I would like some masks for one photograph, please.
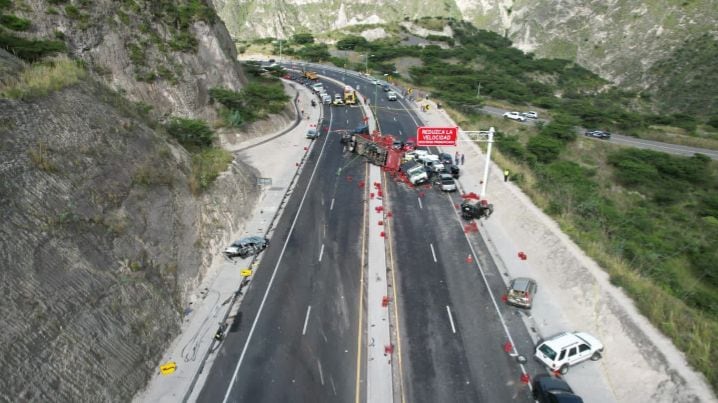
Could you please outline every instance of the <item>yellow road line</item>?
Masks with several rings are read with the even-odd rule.
[[[363,277],[365,261],[366,233],[368,224],[367,213],[368,208],[365,204],[364,209],[362,232],[362,244],[361,253],[360,276],[359,299],[359,311],[357,343],[356,375],[355,392],[355,403],[360,403],[360,388],[362,348],[362,336],[363,330],[362,326],[363,314],[363,301],[364,281]],[[364,200],[368,200],[366,192],[368,192],[369,186],[364,186]],[[365,178],[368,178],[368,174],[369,164],[365,164]]]
[[[397,285],[394,263],[393,253],[390,230],[391,226],[387,222],[385,229],[387,233],[386,239],[388,240],[389,252],[389,263],[392,276],[392,284],[394,307],[394,315],[396,323],[395,323],[397,334],[397,354],[399,370],[400,384],[400,390],[401,402],[405,403],[403,368],[401,353],[400,321],[398,311]],[[385,185],[387,183],[386,172],[383,172],[383,181]],[[386,186],[382,185],[385,190],[386,191]],[[385,200],[387,196],[385,192]]]

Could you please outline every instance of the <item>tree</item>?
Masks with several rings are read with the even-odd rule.
[[[347,36],[336,43],[337,49],[342,50],[353,50],[357,48],[366,48],[368,44],[367,40],[361,36]]]
[[[314,43],[314,38],[312,34],[310,33],[297,33],[292,36],[292,39],[295,43],[300,44],[309,44]]]

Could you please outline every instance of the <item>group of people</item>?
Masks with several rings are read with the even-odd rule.
[[[463,153],[459,155],[458,150],[455,154],[454,158],[455,162],[455,165],[463,165],[465,160],[465,157]]]

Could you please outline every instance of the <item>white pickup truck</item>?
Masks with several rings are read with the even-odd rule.
[[[405,170],[408,180],[414,185],[418,185],[424,183],[428,181],[428,176],[425,169],[423,165],[417,164]]]

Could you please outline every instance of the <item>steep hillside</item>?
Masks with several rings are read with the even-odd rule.
[[[0,271],[2,292],[0,346],[0,401],[128,401],[146,383],[168,341],[177,334],[188,295],[201,280],[210,262],[242,223],[259,195],[253,170],[240,162],[216,164],[224,170],[214,182],[204,179],[200,188],[194,182],[215,151],[225,162],[228,154],[207,146],[199,152],[174,140],[160,122],[173,115],[216,119],[218,106],[211,103],[208,91],[215,86],[238,91],[246,80],[235,59],[234,48],[225,28],[212,9],[201,1],[87,0],[16,1],[0,0],[0,220]],[[48,54],[70,54],[49,60]]]
[[[217,86],[238,90],[246,80],[236,61],[236,53],[232,39],[211,5],[199,0],[125,0],[121,1],[105,0],[86,1],[76,0],[25,0],[12,2],[4,13],[28,20],[31,24],[27,28],[13,34],[27,38],[52,38],[64,42],[70,55],[84,61],[92,74],[133,101],[142,102],[153,108],[153,113],[158,116],[174,115],[195,116],[211,119],[215,116],[213,108],[209,107],[208,89]]]
[[[660,83],[673,77],[671,70],[652,67],[667,64],[690,65],[692,53],[685,50],[705,35],[715,44],[718,39],[716,3],[712,0],[697,0],[683,1],[661,0],[648,2],[633,0],[616,2],[572,0],[564,1],[489,0],[453,1],[421,3],[412,0],[385,2],[370,0],[348,3],[321,0],[309,2],[296,0],[264,1],[214,0],[220,15],[228,24],[230,31],[235,37],[243,39],[269,36],[285,38],[296,32],[325,32],[351,25],[385,23],[419,19],[425,16],[441,16],[467,20],[480,28],[494,31],[511,39],[519,49],[544,57],[555,57],[573,60],[613,82],[636,89],[648,89],[659,98],[669,96],[676,90],[688,90],[704,80],[692,77],[684,86],[667,88]],[[676,103],[671,109],[694,113],[684,104]],[[701,90],[696,96],[700,101],[710,99],[710,93]]]

